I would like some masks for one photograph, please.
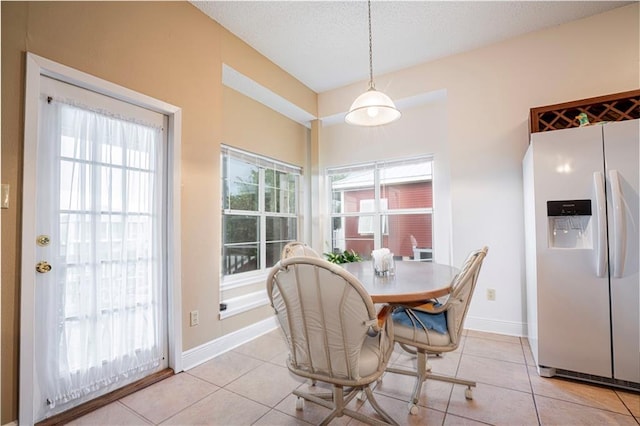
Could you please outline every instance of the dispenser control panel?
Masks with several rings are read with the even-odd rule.
[[[547,216],[592,216],[591,205],[591,200],[565,200],[563,201],[547,201]]]

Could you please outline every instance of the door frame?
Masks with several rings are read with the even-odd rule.
[[[39,121],[40,77],[46,76],[166,115],[168,119],[167,140],[167,262],[167,322],[168,364],[176,373],[182,371],[181,276],[181,233],[180,200],[181,128],[182,112],[180,108],[31,53],[26,52],[24,145],[22,225],[21,294],[19,397],[19,424],[34,424],[34,370],[35,364],[34,341],[35,309],[35,278],[34,267],[36,263],[35,226],[36,221],[35,198],[31,195],[36,193],[36,167]]]

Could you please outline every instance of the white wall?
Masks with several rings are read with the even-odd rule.
[[[431,150],[436,156],[436,168],[448,171],[450,207],[451,238],[444,242],[439,240],[448,236],[443,221],[436,224],[435,246],[452,244],[452,264],[459,265],[471,250],[488,244],[489,252],[482,270],[467,321],[468,328],[518,335],[526,334],[526,295],[524,285],[524,244],[522,192],[522,159],[529,140],[529,109],[535,107],[636,89],[640,86],[639,71],[638,3],[619,9],[484,48],[421,65],[376,78],[376,84],[394,99],[399,100],[438,90],[446,90],[445,106],[428,105],[404,111],[400,121],[378,129],[357,129],[341,124],[324,128],[320,140],[321,159],[324,166],[382,158],[400,157]],[[332,116],[347,108],[355,97],[367,87],[363,83],[324,93],[319,96],[320,117]],[[496,301],[488,301],[485,297],[487,287],[496,289]],[[447,196],[439,193],[441,201]]]
[[[439,91],[427,97],[426,104],[404,111],[401,120],[386,126],[371,128],[358,128],[341,123],[323,126],[319,162],[321,173],[329,167],[361,163],[383,159],[399,159],[425,155],[434,155],[434,245],[435,261],[443,263],[451,263],[451,214],[449,154],[449,147],[447,143],[447,100],[445,91]],[[322,223],[326,226],[329,220],[324,216]],[[327,251],[326,245],[322,250]]]

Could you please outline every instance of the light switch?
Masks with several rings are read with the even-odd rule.
[[[4,209],[8,209],[9,207],[9,184],[3,184],[1,185],[0,186],[0,208]]]

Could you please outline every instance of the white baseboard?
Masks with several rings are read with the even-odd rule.
[[[527,337],[527,324],[525,323],[509,321],[505,321],[469,316],[467,316],[464,325],[465,329],[501,334],[522,337]]]
[[[278,327],[276,317],[273,316],[264,320],[247,327],[183,352],[182,355],[182,364],[184,370],[188,370],[211,359],[237,347],[247,342],[271,331]],[[466,329],[523,337],[527,336],[527,324],[518,322],[505,321],[469,316],[467,316],[465,323]],[[11,423],[5,426],[13,426]]]
[[[259,322],[206,343],[197,347],[187,350],[182,353],[182,365],[184,370],[188,370],[247,342],[271,331],[278,327],[276,317],[273,316]]]

